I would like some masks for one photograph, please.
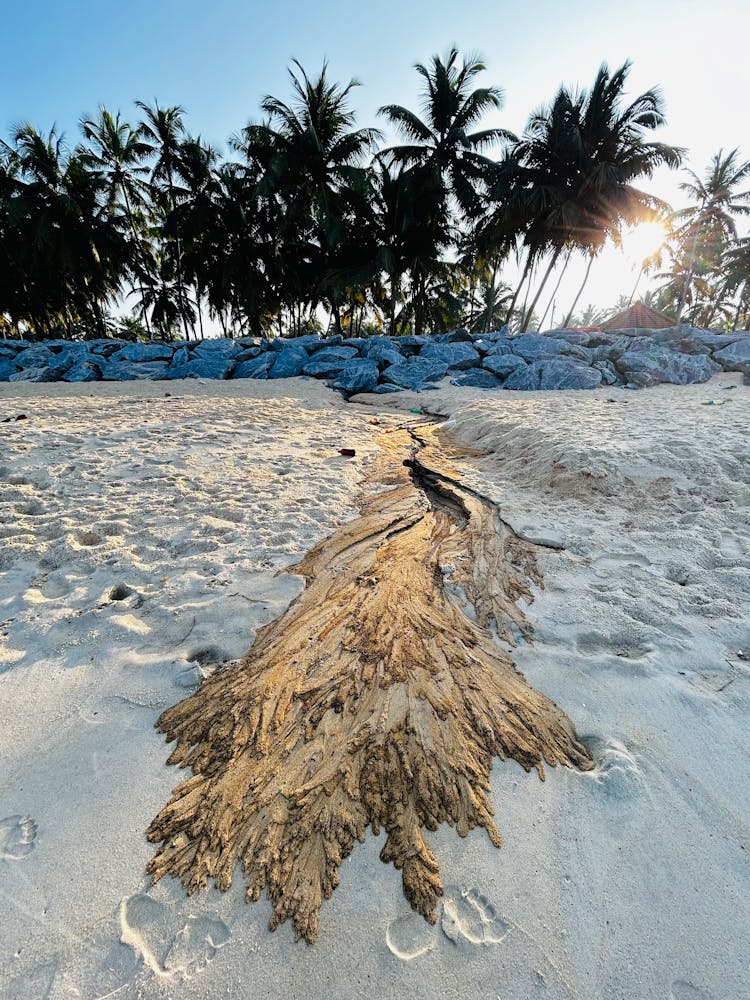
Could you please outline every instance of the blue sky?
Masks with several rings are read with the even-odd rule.
[[[511,130],[520,131],[529,112],[552,97],[559,82],[589,84],[603,59],[614,67],[629,57],[633,62],[630,83],[634,94],[658,83],[666,96],[669,124],[658,137],[689,148],[691,165],[700,172],[717,148],[738,146],[750,157],[750,57],[746,49],[750,28],[750,4],[745,0],[632,0],[628,3],[580,0],[458,2],[410,0],[358,3],[354,0],[280,0],[260,3],[255,0],[27,0],[8,0],[3,13],[3,53],[0,62],[0,135],[14,123],[29,120],[42,130],[55,124],[77,141],[77,120],[103,103],[128,115],[134,98],[184,105],[190,130],[223,147],[229,134],[257,115],[263,94],[288,95],[286,67],[295,56],[313,73],[327,57],[333,77],[344,81],[355,75],[363,84],[354,97],[363,124],[374,124],[377,106],[391,101],[415,106],[418,80],[411,66],[454,42],[463,50],[480,52],[488,66],[487,80],[504,87],[507,102],[497,121]],[[604,281],[603,269],[592,285],[592,299],[604,299],[630,278],[627,274]],[[675,203],[679,200],[676,177],[664,173],[651,188]]]

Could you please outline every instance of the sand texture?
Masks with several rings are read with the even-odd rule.
[[[744,1000],[750,993],[750,736],[750,388],[723,374],[703,386],[532,394],[446,389],[345,403],[318,383],[305,381],[1,386],[0,418],[25,414],[0,428],[0,998],[387,997]],[[469,527],[446,508],[424,512],[444,551],[424,541],[422,569],[446,567],[433,613],[456,617],[431,650],[490,628],[493,684],[521,677],[522,690],[571,718],[594,769],[554,768],[543,785],[524,759],[495,761],[485,793],[505,835],[498,851],[479,822],[457,830],[441,820],[421,831],[426,851],[439,862],[444,894],[433,899],[434,926],[413,911],[394,872],[380,862],[389,833],[352,830],[351,856],[338,867],[339,886],[320,909],[317,943],[296,942],[292,920],[269,934],[274,904],[263,896],[248,907],[241,873],[224,894],[211,885],[191,897],[173,877],[152,884],[146,868],[155,851],[144,835],[181,779],[154,724],[170,706],[188,705],[202,680],[219,685],[254,642],[285,641],[277,625],[302,608],[316,578],[337,593],[328,544],[362,516],[362,495],[378,500],[400,485],[377,480],[378,438],[419,417],[395,409],[422,407],[449,419],[440,431],[485,454],[461,458],[461,487],[491,501],[518,551],[532,552],[543,588],[526,562],[515,584],[490,558],[490,571],[448,549]],[[352,697],[344,672],[309,694],[325,720]],[[375,609],[385,630],[413,598],[406,583],[400,601]],[[492,579],[492,602],[502,601],[497,630],[480,598]],[[356,448],[354,460],[340,457],[340,447]]]

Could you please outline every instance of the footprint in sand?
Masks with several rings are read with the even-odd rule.
[[[18,815],[14,815],[0,820],[0,860],[20,860],[28,856],[35,847],[37,828],[36,824],[31,818]]]
[[[493,903],[483,894],[474,888],[463,890],[457,886],[447,886],[444,893],[443,908],[440,926],[445,935],[456,944],[465,941],[475,945],[488,945],[502,942],[511,926],[499,916]]]
[[[437,934],[436,928],[426,922],[422,916],[412,912],[396,919],[389,924],[386,930],[386,942],[389,949],[396,957],[406,961],[410,961],[431,950],[435,947]]]
[[[232,934],[224,922],[207,914],[190,914],[186,916],[177,909],[163,904],[145,894],[136,894],[124,899],[120,906],[120,935],[122,943],[132,948],[140,957],[146,967],[159,976],[179,977],[191,975],[201,971],[216,957],[220,948],[227,944]]]
[[[635,798],[644,791],[644,779],[642,771],[636,759],[624,743],[615,739],[606,740],[596,736],[585,736],[581,738],[596,760],[596,768],[586,774],[602,788],[606,795],[616,800],[625,801]]]

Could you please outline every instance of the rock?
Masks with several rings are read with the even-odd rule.
[[[248,346],[243,346],[241,351],[236,355],[235,359],[238,363],[258,357],[262,352],[262,348],[258,345],[252,344]]]
[[[311,356],[311,360],[317,362],[346,361],[356,357],[358,352],[353,346],[332,346],[334,347],[325,346],[318,350],[314,351]]]
[[[566,359],[554,360],[539,362],[541,370],[541,376],[539,388],[543,390],[579,390],[597,388],[602,382],[602,373],[597,369]]]
[[[565,341],[558,340],[535,333],[527,333],[511,338],[510,342],[513,353],[522,357],[528,361],[533,361],[559,357],[563,348],[570,347]]]
[[[268,377],[272,379],[295,377],[301,375],[303,367],[308,363],[308,355],[303,347],[295,346],[288,346],[283,350],[275,354]]]
[[[565,357],[571,357],[576,359],[586,365],[590,366],[593,361],[593,350],[581,345],[570,344],[566,346],[561,347],[561,355]]]
[[[275,354],[266,352],[253,359],[237,364],[233,371],[232,376],[233,379],[244,378],[267,379],[272,364],[275,359]]]
[[[0,381],[9,381],[10,376],[17,373],[17,368],[10,358],[4,356],[0,356]]]
[[[380,394],[385,394],[403,391],[403,389],[400,385],[383,383],[384,384],[378,384],[372,391],[373,393]]]
[[[436,335],[432,338],[434,342],[443,344],[464,343],[472,343],[473,339],[470,333],[463,328],[443,334]]]
[[[212,360],[220,358],[229,359],[235,359],[242,351],[242,347],[235,341],[228,338],[214,338],[212,339],[205,339],[196,343],[191,344],[191,352],[194,358],[204,358]]]
[[[346,367],[349,359],[335,359],[319,361],[315,356],[307,362],[302,369],[302,374],[308,376],[319,378],[327,378],[334,377]]]
[[[427,383],[438,381],[447,374],[447,365],[435,359],[416,357],[410,357],[407,361],[387,367],[383,372],[381,378],[382,382],[397,384],[404,388],[418,391]]]
[[[379,371],[377,363],[373,360],[357,358],[346,362],[345,366],[330,385],[334,388],[348,394],[373,391],[377,386]]]
[[[484,358],[483,363],[483,368],[502,378],[505,378],[518,368],[526,366],[526,362],[521,358],[511,354],[504,354],[500,355],[489,355]]]
[[[81,360],[69,368],[62,377],[62,381],[73,383],[82,382],[98,381],[101,377],[101,373],[99,367],[89,360]]]
[[[91,353],[108,357],[112,355],[126,346],[128,342],[119,340],[101,340],[87,341],[89,350]]]
[[[512,343],[509,338],[499,338],[492,340],[482,338],[474,341],[474,347],[483,354],[488,355],[507,355],[513,353]]]
[[[425,336],[402,335],[394,338],[394,341],[400,353],[406,356],[410,356],[418,353],[420,349],[430,342],[429,338]]]
[[[642,337],[650,339],[651,343],[667,345],[673,351],[686,354],[708,354],[711,349],[697,334],[692,328],[684,326],[675,327],[652,331],[649,337],[648,331],[641,331]]]
[[[391,364],[399,364],[403,362],[404,358],[392,341],[388,338],[373,338],[367,345],[364,350],[365,356],[377,362],[381,368]]]
[[[22,341],[16,341],[4,342],[0,341],[0,358],[13,358],[25,346],[30,346]]]
[[[17,353],[14,360],[16,368],[21,369],[43,368],[48,366],[54,362],[56,358],[56,354],[47,346],[43,344],[38,344],[27,348]]]
[[[661,383],[684,384],[705,382],[720,368],[706,355],[692,355],[676,353],[661,345],[653,345],[650,351],[629,351],[622,354],[614,363],[617,370],[628,383],[641,387],[649,386]]]
[[[170,366],[166,377],[171,380],[193,378],[202,378],[220,380],[229,378],[235,366],[235,361],[218,351],[215,357],[202,356],[196,357],[184,364]]]
[[[746,364],[750,364],[750,335],[746,334],[740,339],[718,351],[713,352],[713,359],[720,364],[724,370],[735,371],[741,371]]]
[[[131,343],[110,356],[110,362],[115,363],[124,361],[135,362],[162,360],[171,360],[174,353],[172,346],[162,343],[144,343]]]
[[[617,384],[620,380],[617,372],[611,361],[595,361],[592,366],[601,372],[602,376],[602,384],[609,386]]]
[[[444,364],[447,370],[463,370],[474,367],[479,366],[481,360],[479,354],[471,344],[463,342],[446,342],[444,343],[431,343],[423,347],[419,355],[420,359],[431,359]]]
[[[174,354],[172,358],[172,366],[174,367],[188,363],[190,357],[186,346],[181,346]]]
[[[21,371],[15,371],[9,377],[7,381],[11,382],[22,381],[37,382],[35,383],[60,381],[67,370],[67,366],[63,367],[57,367],[53,365],[42,367],[37,367],[27,368]]]
[[[160,380],[168,378],[181,377],[173,374],[174,369],[170,369],[166,362],[162,361],[144,362],[114,362],[110,359],[102,365],[102,379],[109,381],[154,380]]]
[[[692,329],[691,332],[693,336],[712,351],[718,351],[740,340],[749,334],[738,331],[725,334],[719,334],[711,330]]]
[[[347,347],[354,348],[356,353],[359,354],[363,351],[368,342],[367,338],[353,337],[343,338],[342,345]]]
[[[746,365],[743,369],[743,383],[746,385],[750,385],[750,365]]]
[[[451,378],[451,384],[460,387],[472,387],[484,389],[498,388],[502,384],[499,378],[490,372],[483,369],[474,369],[455,376]]]

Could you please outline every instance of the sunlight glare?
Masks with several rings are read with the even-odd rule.
[[[666,240],[666,231],[664,225],[659,222],[643,222],[625,231],[622,238],[622,252],[632,265],[639,267],[643,264],[644,260],[656,252]]]

